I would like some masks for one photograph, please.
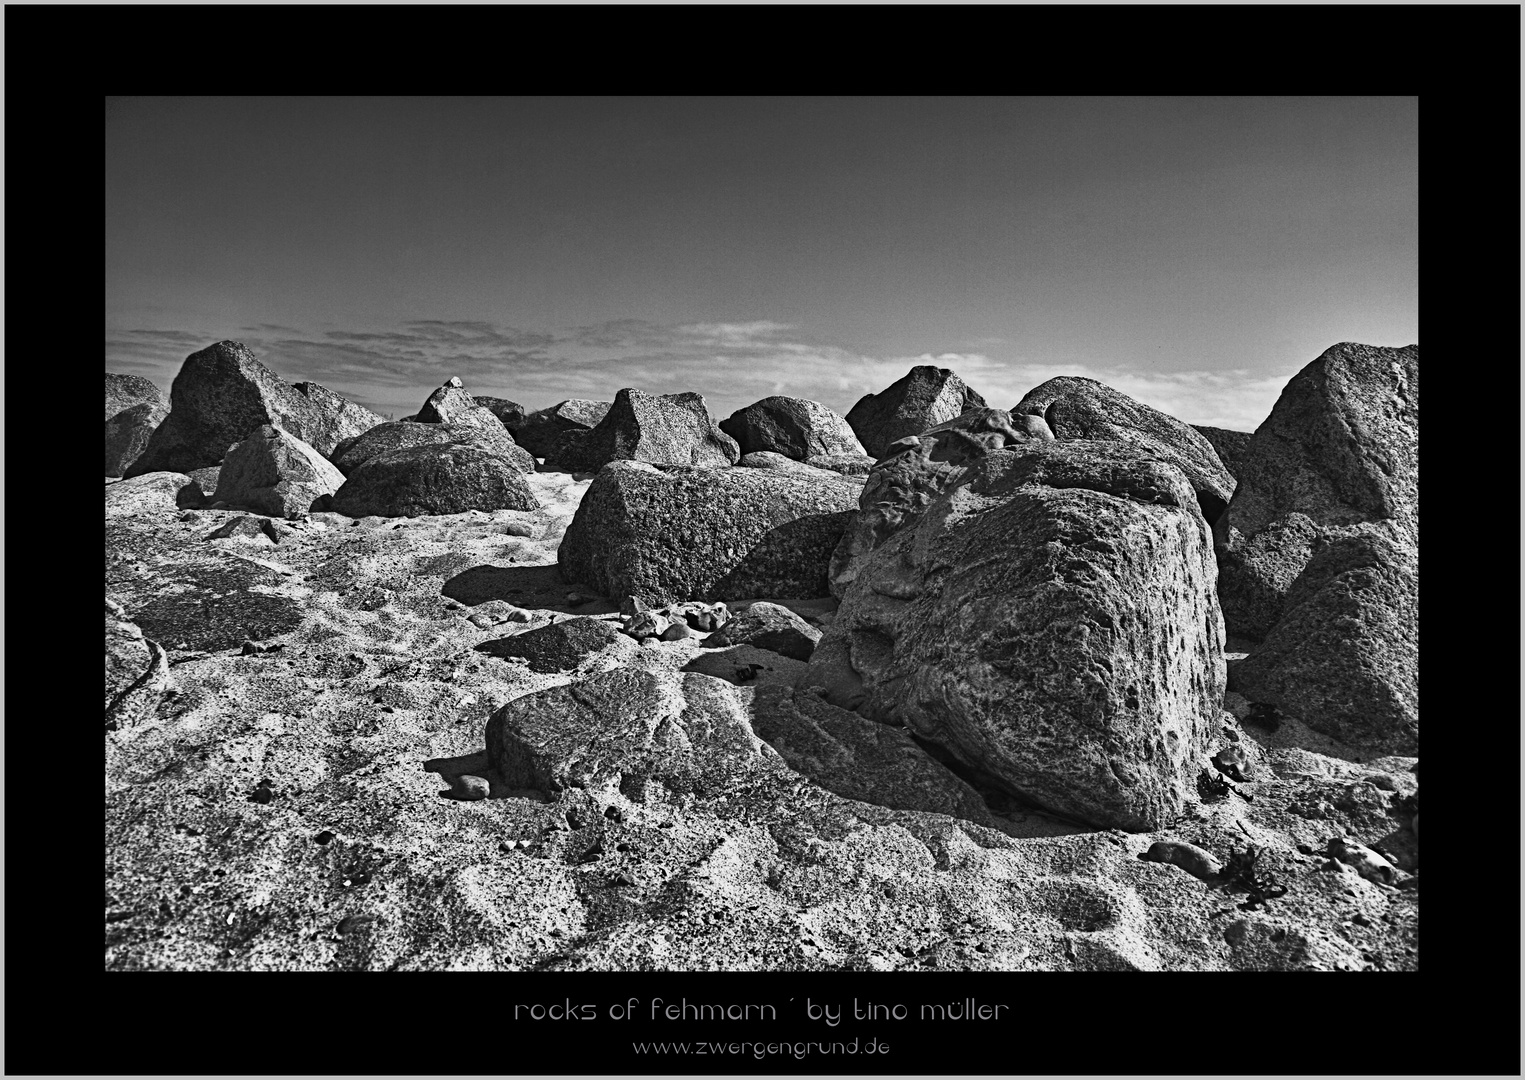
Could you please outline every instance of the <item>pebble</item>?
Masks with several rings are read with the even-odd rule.
[[[507,622],[524,623],[531,621],[534,617],[530,612],[518,607],[512,607],[503,614],[503,620]]]
[[[453,786],[459,799],[473,801],[487,798],[490,793],[490,784],[484,777],[467,774],[462,774],[453,778]]]
[[[1328,853],[1332,858],[1353,867],[1361,877],[1377,883],[1390,885],[1396,882],[1400,872],[1394,866],[1371,849],[1347,838],[1330,839],[1327,847]]]
[[[1248,760],[1243,751],[1237,747],[1226,747],[1221,750],[1211,759],[1214,766],[1222,773],[1239,782],[1244,782],[1247,778]]]
[[[1195,845],[1180,841],[1155,841],[1141,857],[1145,860],[1171,864],[1203,880],[1217,876],[1222,870],[1221,863],[1210,853]]]
[[[642,611],[622,619],[622,628],[624,633],[638,640],[660,636],[673,625],[664,617],[652,611]]]
[[[495,621],[489,616],[482,614],[474,614],[469,616],[467,621],[483,629],[489,628],[495,625]]]

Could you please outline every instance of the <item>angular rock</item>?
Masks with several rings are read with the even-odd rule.
[[[519,657],[525,658],[531,670],[541,673],[554,673],[574,669],[591,655],[614,649],[612,656],[628,658],[632,643],[607,622],[591,618],[575,618],[552,623],[514,635],[486,641],[475,647],[477,651],[502,658]]]
[[[473,400],[479,406],[486,408],[494,414],[508,431],[512,435],[524,421],[526,417],[524,407],[510,400],[487,396],[474,396]]]
[[[904,724],[1011,792],[1054,812],[1094,824],[1142,831],[1159,828],[1179,812],[1218,733],[1225,674],[1210,535],[1189,482],[1177,467],[1113,443],[1029,441],[975,458],[958,481],[864,558],[798,686],[823,686],[829,701],[881,722]]]
[[[1242,464],[1242,460],[1254,433],[1199,425],[1191,425],[1211,443],[1225,469],[1237,480]]]
[[[728,467],[740,457],[734,440],[715,425],[700,394],[650,395],[632,388],[620,389],[610,409],[596,426],[585,432],[573,430],[562,435],[546,460],[546,468],[576,472],[595,472],[611,461],[632,460],[658,464]]]
[[[161,402],[143,402],[120,411],[105,421],[105,476],[122,476],[145,450],[155,429],[169,415],[169,406]]]
[[[548,458],[562,434],[571,430],[589,430],[600,422],[612,406],[612,402],[595,401],[580,399],[569,399],[547,408],[528,414],[515,432],[516,441],[537,458]]]
[[[207,536],[206,540],[227,539],[245,539],[263,543],[265,542],[274,543],[275,539],[266,531],[267,519],[244,515],[229,520],[216,530]]]
[[[502,428],[501,422],[490,410],[478,404],[474,398],[463,389],[458,379],[454,379],[432,392],[416,415],[417,423],[448,424],[478,427],[490,430]]]
[[[646,801],[648,784],[685,794],[707,795],[731,790],[759,771],[777,773],[785,768],[775,751],[754,734],[731,686],[713,677],[693,673],[649,672],[626,667],[513,700],[494,713],[486,727],[488,760],[508,786],[556,792],[571,788],[618,791],[635,802]]]
[[[814,455],[806,459],[804,464],[826,470],[837,472],[847,476],[864,477],[871,471],[876,459],[868,454],[844,454],[832,454]]]
[[[1214,878],[1222,872],[1222,864],[1216,857],[1201,847],[1181,841],[1157,841],[1141,856],[1144,860],[1171,864],[1202,880]]]
[[[748,710],[753,731],[772,746],[789,766],[835,794],[894,809],[940,813],[998,828],[998,824],[979,792],[918,746],[905,729],[875,723],[829,703],[815,695],[779,685],[758,686]]]
[[[686,601],[667,605],[662,608],[660,613],[675,621],[681,621],[691,628],[708,633],[718,629],[726,624],[732,617],[725,602],[707,603],[695,601]]]
[[[1418,347],[1386,348],[1344,342],[1329,349],[1290,380],[1265,422],[1257,429],[1241,459],[1239,484],[1229,508],[1213,527],[1220,568],[1220,595],[1229,634],[1260,640],[1280,617],[1280,601],[1313,552],[1311,537],[1349,535],[1357,525],[1387,521],[1418,544]],[[1288,529],[1295,515],[1302,515],[1293,537],[1265,537],[1265,533]]]
[[[672,624],[668,618],[654,611],[639,611],[622,618],[622,631],[637,640],[662,637]]]
[[[742,455],[767,451],[800,461],[819,455],[865,455],[865,450],[844,418],[814,401],[782,396],[772,396],[760,400],[722,420],[718,426],[738,444]]]
[[[704,644],[705,649],[744,644],[802,661],[808,661],[822,633],[788,608],[763,601],[753,603],[745,612],[731,618],[722,628],[710,635]]]
[[[1368,752],[1410,755],[1418,753],[1418,554],[1412,546],[1384,533],[1373,531],[1324,541],[1287,591],[1283,614],[1268,636],[1235,668],[1235,688],[1252,702],[1268,705],[1347,745]]]
[[[830,474],[835,471],[820,468],[775,452],[761,451],[744,454],[736,463],[738,467],[764,469],[819,479],[831,479]],[[864,458],[868,461],[872,464],[871,459]]]
[[[866,452],[876,458],[882,457],[889,445],[904,437],[916,435],[972,409],[986,407],[986,401],[949,369],[924,365],[913,367],[906,375],[879,393],[866,395],[855,404],[845,418]]]
[[[113,483],[105,487],[105,513],[107,518],[131,515],[148,515],[173,512],[178,508],[177,497],[182,490],[193,483],[186,474],[170,472],[154,472]]]
[[[209,500],[213,495],[220,480],[221,466],[211,466],[190,471],[189,476],[195,486]]]
[[[105,419],[109,420],[120,413],[141,404],[157,404],[169,407],[162,391],[148,379],[138,376],[105,372]]]
[[[831,593],[840,598],[856,574],[858,565],[872,550],[921,514],[932,499],[960,483],[970,465],[994,450],[1010,445],[1053,440],[1043,419],[1024,415],[1014,416],[1003,410],[980,408],[962,414],[920,434],[896,441],[870,474],[860,496],[859,513],[852,519],[831,559],[829,574]]]
[[[1051,379],[1030,390],[1011,412],[1042,416],[1057,440],[1085,439],[1125,444],[1145,453],[1158,454],[1179,467],[1190,479],[1209,525],[1221,516],[1235,490],[1235,480],[1219,458],[1211,442],[1194,428],[1093,379],[1066,376]]]
[[[383,453],[415,447],[451,443],[472,446],[502,458],[522,473],[533,473],[536,467],[532,455],[514,443],[512,437],[500,426],[488,428],[478,424],[425,423],[417,421],[392,421],[383,423],[352,439],[345,440],[336,446],[330,458],[341,473],[347,476],[363,463]]]
[[[557,556],[563,579],[607,596],[631,595],[652,606],[680,600],[819,597],[826,594],[825,566],[857,501],[858,485],[847,480],[820,481],[755,469],[658,468],[639,462],[613,462],[594,478],[563,538]]]
[[[278,426],[327,455],[355,423],[352,409],[335,413],[328,405],[331,394],[310,396],[296,390],[263,364],[242,343],[225,340],[189,356],[175,378],[171,392],[171,413],[154,432],[146,449],[125,475],[134,476],[165,470],[185,471],[220,464],[229,448],[266,423]]]
[[[305,381],[293,384],[295,389],[307,399],[314,409],[325,421],[323,442],[328,443],[331,439],[330,449],[339,442],[359,435],[384,422],[383,417],[315,382]]]
[[[263,425],[229,450],[220,471],[213,499],[226,502],[230,507],[246,509],[274,517],[293,518],[307,514],[320,496],[335,494],[345,483],[345,476],[317,450],[294,436],[273,426]]]
[[[456,514],[471,510],[534,510],[540,507],[520,471],[503,457],[464,442],[410,447],[373,456],[353,469],[344,484],[332,497],[331,510],[356,519],[374,515],[390,517]]]

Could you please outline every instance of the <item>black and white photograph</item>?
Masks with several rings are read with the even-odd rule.
[[[113,972],[511,972],[512,1020],[580,1021],[612,1047],[623,1016],[649,1041],[608,1050],[632,1071],[841,1070],[890,1022],[960,1033],[1012,1020],[1015,992],[932,994],[908,973],[1419,971],[1418,98],[1414,97],[629,97],[108,97],[105,103],[106,417],[105,970]],[[799,993],[667,992],[655,980],[592,996],[605,974],[790,973]],[[535,977],[587,972],[588,999],[534,991]],[[827,972],[874,976],[875,998],[806,979]],[[815,1032],[805,1044],[767,1041],[770,1020]]]

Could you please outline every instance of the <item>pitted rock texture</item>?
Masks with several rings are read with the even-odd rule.
[[[524,421],[527,416],[523,406],[511,400],[488,396],[476,395],[473,399],[477,405],[486,408],[494,414],[508,431],[512,435]]]
[[[477,651],[501,658],[522,657],[530,670],[541,673],[568,671],[576,668],[590,657],[608,650],[613,659],[628,659],[631,651],[630,643],[613,624],[592,618],[575,618],[552,623],[514,635],[492,639],[477,646]]]
[[[564,537],[557,556],[564,579],[607,596],[632,596],[653,606],[685,600],[817,597],[827,595],[826,566],[858,498],[859,486],[850,479],[817,480],[757,469],[658,468],[639,462],[613,462],[595,477]]]
[[[1285,528],[1299,514],[1313,531],[1326,536],[1350,535],[1353,526],[1388,521],[1418,544],[1418,347],[1386,348],[1344,342],[1327,350],[1290,380],[1266,421],[1257,429],[1243,455],[1238,487],[1227,511],[1213,527],[1220,567],[1220,595],[1229,634],[1259,640],[1270,632],[1280,615],[1280,601],[1313,550],[1302,538],[1310,529],[1299,525],[1297,544],[1257,542],[1268,531]]]
[[[1086,378],[1062,376],[1051,379],[1030,390],[1011,412],[1042,416],[1057,440],[1080,439],[1121,443],[1143,453],[1158,454],[1179,467],[1191,482],[1209,525],[1221,515],[1235,492],[1235,479],[1217,455],[1212,443],[1193,427],[1097,381]]]
[[[974,460],[955,487],[936,497],[912,523],[883,542],[863,561],[799,685],[824,687],[829,701],[880,721],[905,725],[1023,798],[1077,820],[1136,831],[1159,828],[1195,796],[1195,780],[1218,729],[1226,675],[1210,535],[1188,480],[1176,466],[1114,444],[1077,441],[1021,444]]]
[[[434,445],[421,445],[387,452],[367,459],[353,469],[332,500],[331,510],[355,518],[377,515],[389,517],[453,514],[471,510],[535,510],[539,504],[525,482],[523,473],[502,456],[463,442]]]
[[[126,613],[122,606],[108,597],[106,601],[105,632],[105,708],[109,709],[115,700],[142,676],[154,659],[152,651],[144,639],[140,628],[126,618]]]
[[[536,458],[547,458],[553,450],[558,440],[564,433],[574,430],[589,430],[600,422],[609,411],[612,402],[577,399],[568,399],[547,408],[528,414],[514,433],[516,440]]]
[[[154,431],[169,414],[169,406],[162,402],[145,402],[125,408],[105,421],[105,476],[122,476],[141,455],[146,448]]]
[[[159,404],[168,407],[168,403],[160,389],[149,380],[140,376],[105,372],[105,419],[109,420],[121,412],[141,404]]]
[[[316,382],[304,381],[293,384],[294,388],[306,398],[316,411],[327,420],[323,442],[335,445],[340,441],[357,436],[384,422],[383,417]]]
[[[1418,551],[1389,535],[1374,531],[1322,542],[1287,592],[1283,615],[1266,639],[1235,667],[1235,688],[1252,702],[1269,704],[1343,743],[1369,753],[1415,755],[1418,751]]]
[[[760,400],[721,421],[719,427],[736,441],[742,455],[766,451],[801,461],[820,455],[865,455],[865,450],[844,418],[814,401],[783,396],[772,396]]]
[[[772,470],[817,479],[829,479],[831,473],[839,471],[825,469],[770,451],[759,451],[743,455],[736,463],[738,467],[754,468]],[[871,458],[865,460],[872,464]]]
[[[704,643],[705,648],[717,648],[742,644],[771,651],[796,660],[807,661],[822,633],[786,607],[764,601],[752,603],[744,612],[730,618],[719,630],[711,634]]]
[[[882,457],[891,444],[902,438],[918,434],[972,409],[987,407],[985,400],[949,369],[920,365],[912,368],[905,376],[877,394],[867,394],[855,404],[845,418],[867,453],[876,458]]]
[[[335,494],[345,484],[345,476],[317,450],[288,433],[265,424],[230,449],[220,470],[213,500],[226,502],[230,508],[241,508],[276,517],[295,518],[309,514],[314,502],[322,496]]]
[[[1054,438],[1041,418],[1024,415],[1013,416],[1005,411],[978,407],[919,434],[899,440],[887,448],[886,456],[870,472],[860,498],[859,511],[848,526],[832,556],[829,574],[831,593],[840,598],[857,573],[857,568],[873,549],[916,518],[934,498],[960,483],[969,466],[993,450],[1020,443],[1050,441]]]
[[[1242,464],[1242,460],[1254,433],[1200,425],[1191,425],[1211,443],[1225,469],[1237,480]]]
[[[653,796],[648,787],[689,794],[717,794],[747,781],[753,773],[787,774],[779,754],[755,735],[732,687],[718,679],[696,673],[652,672],[623,668],[514,700],[495,712],[487,724],[486,741],[490,765],[509,786],[557,792],[573,787],[622,794],[638,802]]]
[[[595,472],[610,461],[633,460],[655,464],[724,467],[734,465],[740,455],[734,440],[715,425],[700,394],[650,395],[633,388],[620,389],[610,409],[596,426],[584,432],[574,429],[563,434],[546,460],[546,468],[572,472]]]
[[[108,519],[120,516],[129,517],[174,511],[177,507],[177,496],[193,482],[187,474],[169,472],[156,472],[127,479],[107,485],[105,489],[105,512]]]
[[[854,477],[865,477],[872,469],[875,463],[875,458],[867,454],[858,454],[845,453],[814,455],[806,459],[804,464]]]
[[[522,473],[533,473],[536,467],[535,461],[528,452],[514,443],[512,437],[502,427],[488,428],[478,424],[429,423],[415,421],[393,421],[383,423],[355,438],[343,441],[334,448],[331,459],[337,468],[347,476],[363,463],[380,454],[414,447],[452,443],[472,446],[502,458]]]
[[[328,405],[333,394],[302,394],[263,364],[241,342],[223,341],[188,356],[172,385],[170,415],[156,428],[145,450],[127,472],[128,477],[168,470],[184,472],[221,463],[228,449],[264,424],[274,424],[327,454],[355,427],[353,409],[335,410]]]

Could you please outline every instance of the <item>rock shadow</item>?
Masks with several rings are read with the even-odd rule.
[[[826,572],[830,558],[855,510],[806,515],[771,529],[750,549],[736,565],[709,590],[710,595],[727,599],[772,598],[813,599],[831,596]]]
[[[570,593],[586,594],[586,590],[566,584],[556,564],[504,567],[485,564],[469,568],[445,580],[441,590],[442,595],[465,605],[473,607],[492,601],[505,601],[520,607],[552,610],[572,614],[584,614],[588,605],[587,601],[568,602],[565,597]]]

